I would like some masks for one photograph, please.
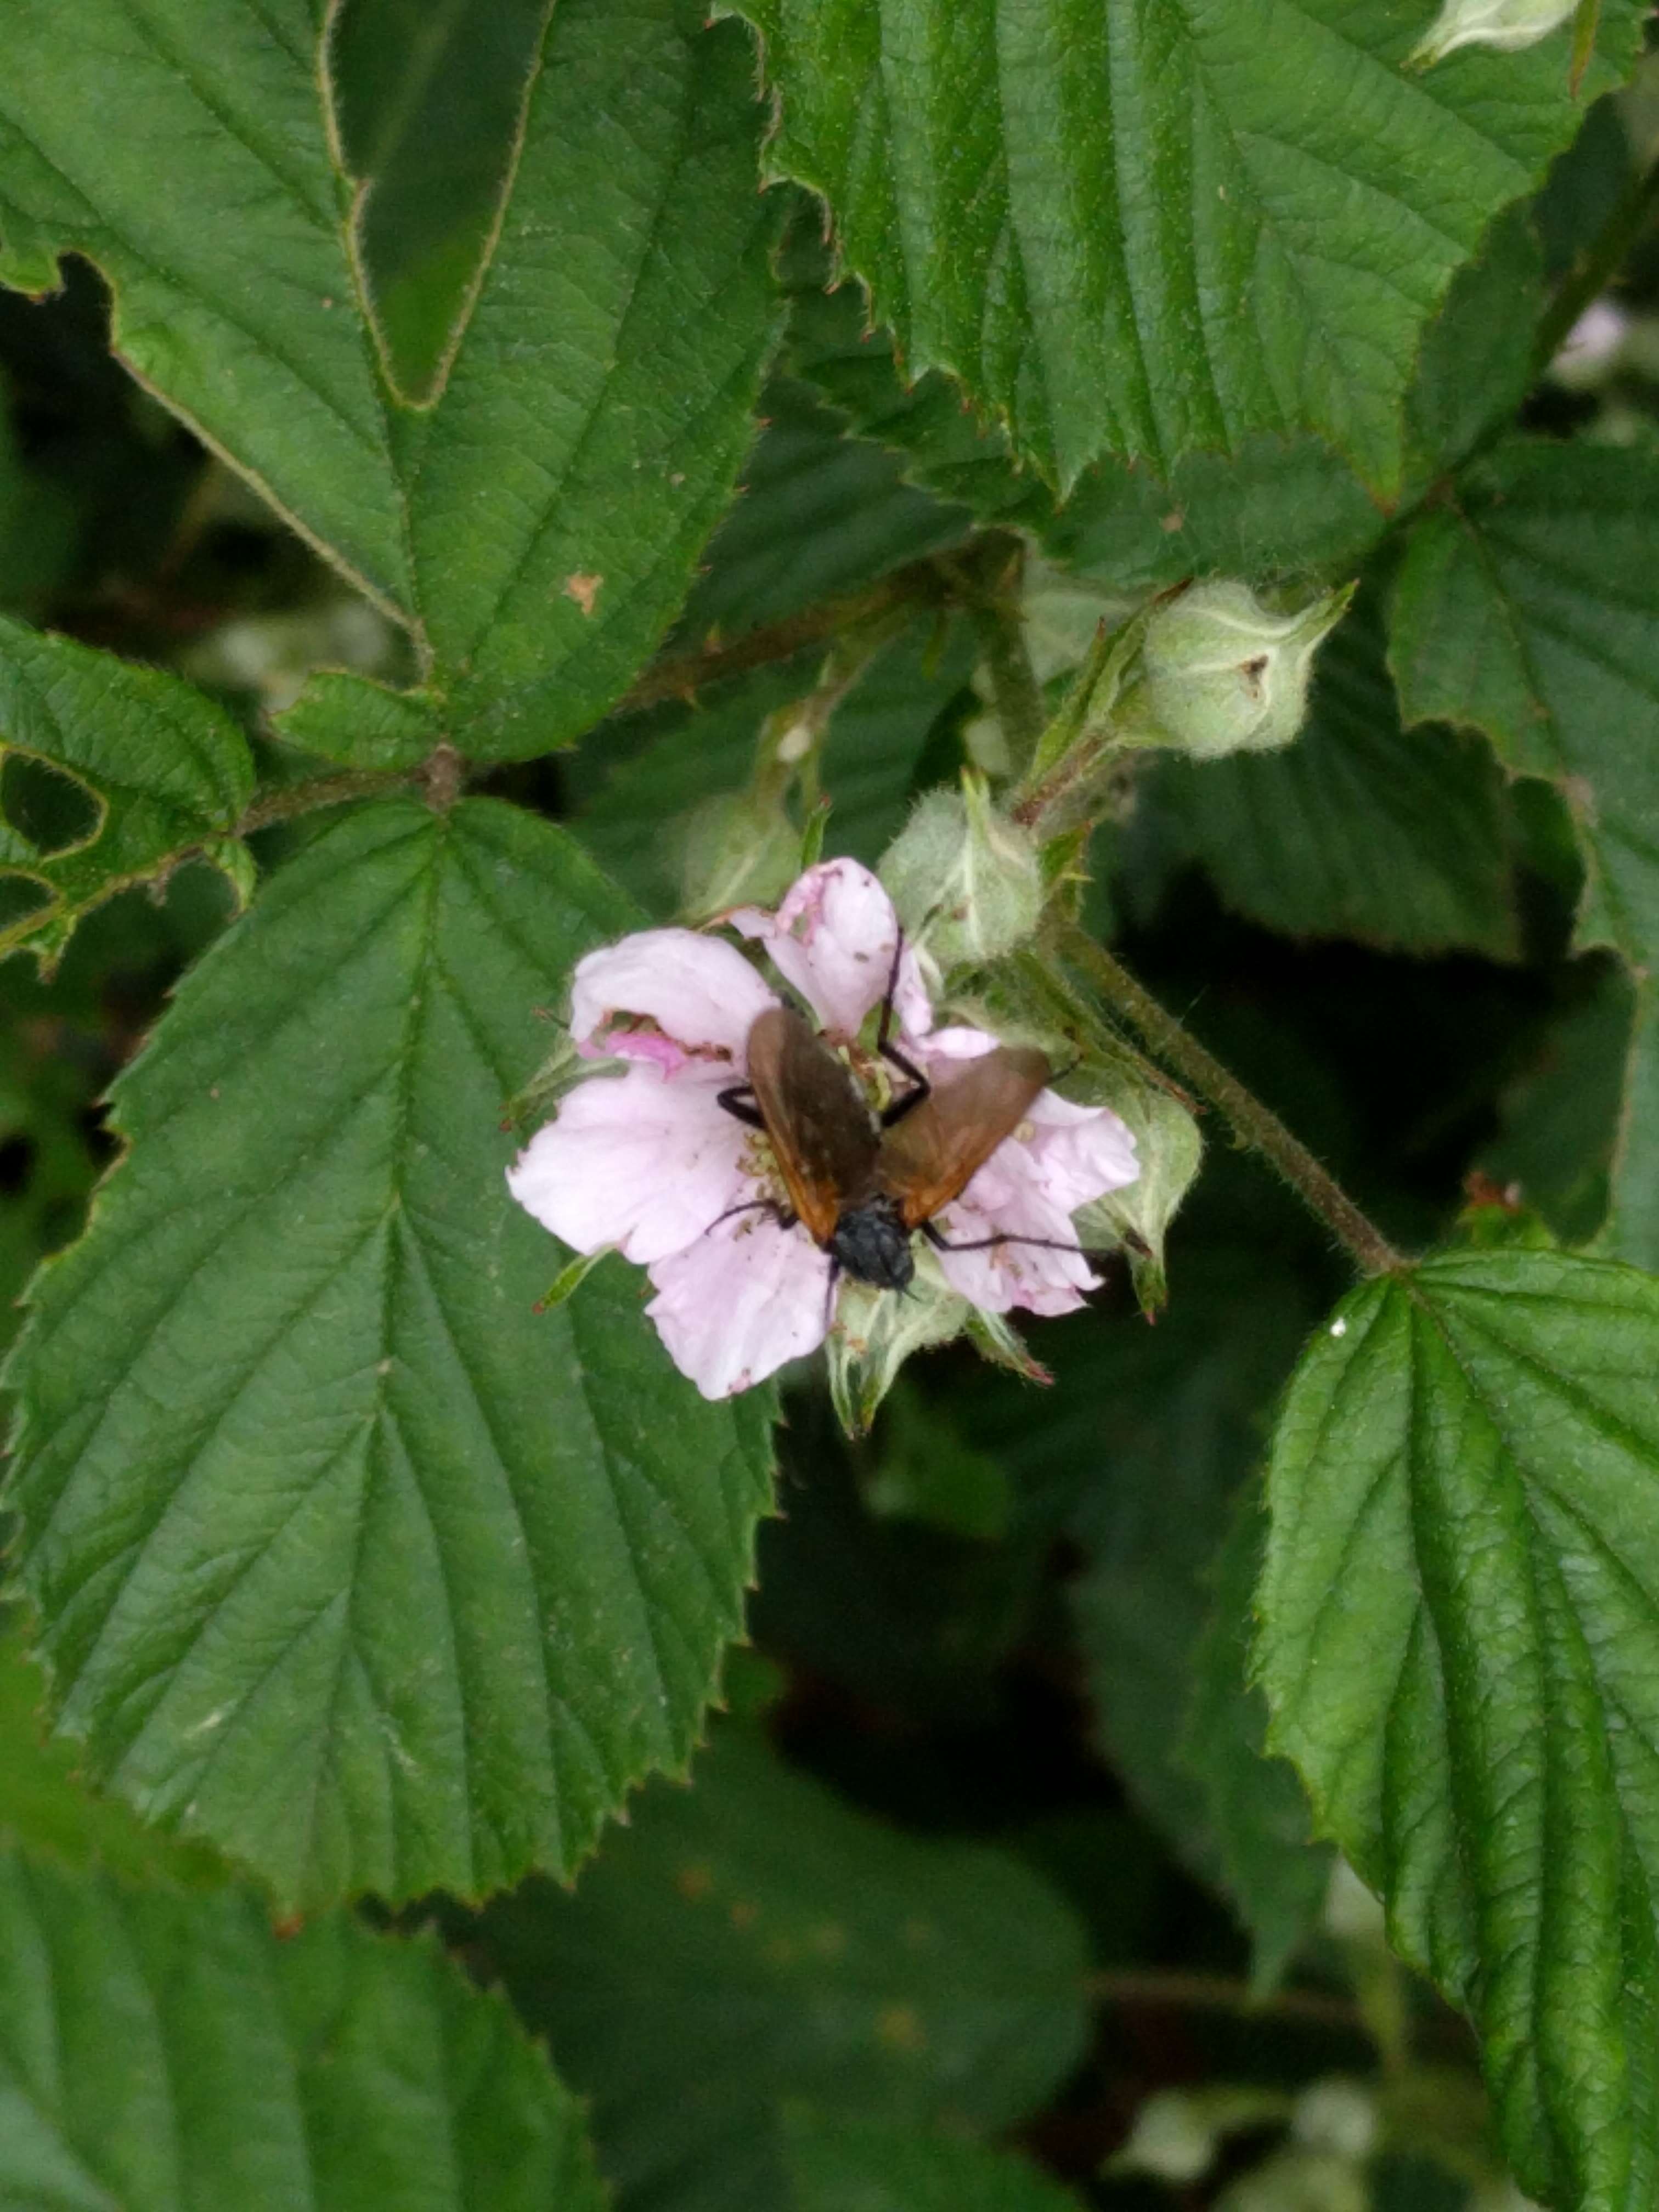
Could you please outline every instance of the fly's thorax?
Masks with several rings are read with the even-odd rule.
[[[907,1290],[915,1274],[915,1259],[898,1202],[885,1194],[877,1194],[842,1208],[827,1249],[844,1274],[878,1289]]]

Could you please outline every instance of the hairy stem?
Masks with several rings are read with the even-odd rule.
[[[617,705],[616,713],[635,710],[672,700],[692,700],[702,688],[793,656],[896,607],[943,605],[949,597],[949,586],[938,564],[930,559],[908,564],[866,592],[824,601],[776,623],[760,626],[726,643],[718,642],[660,661],[646,672]]]
[[[417,779],[420,770],[347,770],[336,775],[313,778],[266,793],[254,799],[234,825],[234,835],[242,836],[325,808],[375,795]]]
[[[1238,1081],[1103,947],[1073,923],[1057,930],[1054,946],[1063,962],[1073,967],[1136,1029],[1152,1049],[1222,1112],[1240,1139],[1267,1159],[1308,1206],[1325,1223],[1367,1276],[1401,1272],[1408,1265],[1311,1154],[1267,1106]]]
[[[1616,275],[1659,205],[1659,156],[1643,173],[1632,179],[1609,213],[1595,239],[1565,276],[1538,326],[1534,344],[1534,366],[1540,374],[1549,364],[1583,313]]]

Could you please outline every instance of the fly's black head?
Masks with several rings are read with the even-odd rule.
[[[896,1200],[881,1194],[842,1211],[827,1248],[844,1274],[878,1289],[906,1290],[913,1279],[915,1267],[908,1234]]]

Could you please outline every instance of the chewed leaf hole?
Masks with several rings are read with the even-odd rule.
[[[0,939],[33,915],[37,915],[52,903],[53,895],[48,885],[21,874],[0,874]]]
[[[46,857],[85,844],[96,834],[100,820],[100,803],[90,789],[75,777],[33,757],[10,750],[0,763],[0,809],[9,823]]]

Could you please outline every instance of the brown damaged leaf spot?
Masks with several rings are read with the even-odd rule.
[[[599,593],[605,581],[602,574],[574,572],[566,579],[563,587],[564,595],[576,603],[584,617],[592,618]]]

